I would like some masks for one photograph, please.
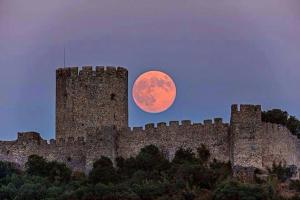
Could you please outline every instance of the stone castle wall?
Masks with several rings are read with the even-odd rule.
[[[272,166],[273,162],[277,163],[281,162],[287,165],[293,165],[300,166],[300,140],[290,133],[287,128],[276,124],[265,123],[261,123],[258,130],[256,125],[248,126],[244,117],[240,115],[246,107],[242,106],[237,116],[241,117],[240,122],[231,120],[234,124],[223,123],[219,117],[214,120],[205,120],[203,124],[199,123],[192,123],[188,119],[180,122],[172,121],[168,123],[148,124],[144,127],[136,127],[120,130],[118,130],[114,127],[104,127],[100,130],[96,128],[88,133],[86,138],[82,137],[55,140],[53,139],[48,142],[42,139],[38,133],[31,132],[27,133],[18,133],[18,139],[15,141],[0,141],[0,160],[3,160],[17,163],[23,168],[28,156],[35,154],[42,156],[50,161],[54,160],[65,163],[71,168],[76,171],[88,172],[92,167],[93,162],[102,156],[108,157],[114,161],[116,157],[121,156],[125,158],[137,155],[140,149],[149,144],[153,144],[159,147],[170,160],[174,157],[175,151],[181,147],[195,150],[203,144],[210,150],[212,157],[225,162],[230,161],[233,166],[242,166],[246,167],[251,166],[263,169]],[[256,142],[255,138],[260,138]]]
[[[161,149],[169,159],[173,158],[176,152],[180,147],[193,149],[194,151],[203,144],[209,149],[213,157],[223,161],[229,161],[229,141],[228,132],[229,128],[228,124],[222,122],[222,119],[216,118],[213,123],[212,120],[205,120],[203,124],[197,123],[192,124],[191,121],[187,120],[181,121],[181,125],[178,121],[172,121],[167,125],[166,123],[148,124],[144,127],[134,127],[120,133],[118,140],[118,151],[119,155],[125,158],[136,155],[140,149],[147,145],[153,144]]]
[[[31,132],[29,133],[18,133],[18,138],[16,141],[4,142],[0,142],[0,160],[2,160],[17,163],[23,169],[27,160],[28,156],[33,155],[39,155],[45,158],[50,161],[56,161],[65,163],[71,168],[76,171],[84,171],[86,163],[85,156],[86,155],[85,148],[85,142],[82,140],[71,141],[65,142],[62,141],[58,142],[52,139],[49,143],[41,138],[38,133]],[[33,134],[35,137],[33,140],[31,137]]]
[[[84,67],[80,70],[76,67],[72,68],[57,69],[56,74],[56,140],[47,141],[42,139],[39,134],[34,132],[18,133],[18,139],[14,141],[0,141],[0,160],[14,162],[23,167],[28,157],[33,154],[42,156],[50,161],[54,160],[65,163],[74,170],[88,172],[92,167],[93,162],[102,156],[108,157],[114,162],[119,155],[125,158],[137,155],[141,148],[147,145],[153,144],[160,148],[169,159],[173,158],[176,151],[179,147],[190,148],[194,151],[203,144],[210,150],[212,157],[222,161],[230,161],[233,166],[264,168],[271,166],[273,162],[279,162],[300,167],[300,140],[291,134],[287,128],[275,124],[263,123],[261,119],[261,106],[255,105],[232,105],[230,124],[223,123],[222,119],[206,120],[202,123],[192,123],[188,120],[180,121],[172,121],[168,123],[148,124],[143,127],[128,128],[128,72],[125,68],[97,67],[94,71],[92,67]]]
[[[268,123],[263,123],[262,152],[262,162],[263,166],[271,166],[273,162],[280,163],[280,162],[287,165],[295,165],[300,167],[300,140],[296,136],[291,134],[289,130],[285,127],[281,125]]]
[[[96,71],[91,67],[87,66],[79,70],[78,67],[57,69],[56,74],[56,139],[66,139],[69,137],[86,137],[90,130],[96,128],[101,129],[102,126],[115,126],[119,129],[123,129],[124,127],[128,127],[128,73],[127,69],[119,67],[118,68],[112,67],[96,67]]]

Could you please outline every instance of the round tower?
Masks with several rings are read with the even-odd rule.
[[[102,130],[105,127],[113,127],[119,130],[128,127],[128,73],[127,69],[120,67],[96,67],[95,71],[91,66],[86,66],[79,70],[78,67],[66,68],[61,68],[56,70],[56,139],[61,140],[66,140],[70,138],[86,137],[89,133]]]

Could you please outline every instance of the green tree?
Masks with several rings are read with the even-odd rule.
[[[37,155],[30,155],[28,158],[28,160],[25,165],[26,171],[29,175],[43,176],[43,177],[47,175],[48,171],[47,165],[47,161],[42,157]]]
[[[48,162],[46,166],[48,170],[47,171],[47,177],[51,180],[49,181],[55,182],[59,182],[57,183],[63,182],[67,182],[70,180],[72,172],[65,164],[56,162],[57,161],[52,161],[54,162]]]
[[[202,145],[198,148],[197,149],[198,158],[199,158],[201,164],[205,164],[209,161],[210,157],[211,156],[209,151],[204,144],[200,144]]]
[[[267,168],[267,169],[270,175],[271,174],[275,174],[279,181],[280,180],[282,182],[286,181],[287,179],[291,177],[290,169],[286,167],[287,166],[281,163],[281,162],[277,164],[275,162],[272,164],[272,168]]]
[[[300,138],[300,121],[294,116],[290,116],[287,122],[287,127],[293,134],[297,135],[298,138]]]
[[[150,182],[146,182],[142,184],[137,184],[133,185],[133,191],[143,200],[153,200],[158,197],[161,196],[166,193],[166,186],[164,183]]]
[[[182,164],[186,162],[191,163],[197,163],[197,160],[195,156],[195,153],[193,153],[192,149],[188,148],[187,149],[181,148],[179,149],[175,152],[175,156],[173,160],[172,161],[173,164]]]
[[[137,155],[136,160],[137,165],[138,169],[146,171],[155,171],[153,170],[161,171],[165,170],[169,168],[169,162],[163,155],[163,154],[156,146],[152,145],[148,145],[141,149],[140,153]]]
[[[46,191],[46,187],[38,183],[34,184],[27,183],[22,186],[18,192],[17,196],[16,196],[15,200],[40,200],[44,198]]]
[[[13,200],[15,197],[17,192],[17,188],[11,183],[6,186],[4,185],[0,187],[0,199],[2,199]]]
[[[58,198],[62,193],[63,195],[64,189],[64,188],[60,186],[61,187],[57,186],[52,186],[48,188],[47,189],[45,197],[46,198],[50,199],[48,198],[58,199]]]
[[[262,121],[267,122],[279,124],[286,126],[287,125],[288,117],[289,116],[287,112],[279,109],[274,109],[264,112],[262,112]]]
[[[118,175],[114,167],[113,168],[113,164],[109,158],[103,156],[93,164],[93,168],[89,174],[89,179],[93,184],[102,183],[108,184],[109,183],[114,183],[118,181]]]
[[[273,196],[273,192],[267,191],[262,187],[260,185],[242,184],[237,182],[231,181],[227,182],[225,182],[219,185],[215,191],[213,199],[216,200],[271,200]]]
[[[0,179],[5,177],[14,173],[19,173],[19,169],[18,171],[14,163],[8,162],[0,161]]]
[[[118,171],[122,178],[126,178],[130,177],[138,170],[138,166],[135,158],[133,157],[131,157],[127,159],[121,158],[123,157],[119,157],[116,159]]]

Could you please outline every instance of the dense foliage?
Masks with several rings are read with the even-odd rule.
[[[291,132],[293,134],[300,138],[300,121],[294,116],[289,115],[286,111],[283,111],[279,109],[273,109],[271,110],[262,112],[262,121],[264,122],[268,122],[273,123],[280,124],[287,127]]]
[[[174,158],[171,162],[166,159],[163,154],[157,147],[151,145],[142,149],[138,155],[129,159],[117,158],[116,168],[109,158],[101,157],[94,163],[92,171],[86,176],[79,172],[72,172],[64,164],[53,162],[48,162],[44,158],[34,155],[30,156],[26,165],[26,170],[23,172],[16,170],[16,167],[10,163],[0,162],[0,199],[15,200],[114,200],[269,200],[279,200],[273,183],[269,182],[265,182],[258,184],[246,184],[240,183],[231,178],[231,168],[230,163],[225,163],[210,159],[210,152],[202,144],[195,153],[190,149],[179,149],[176,153]],[[285,177],[286,172],[284,168],[276,166],[271,172],[281,177]],[[300,182],[293,181],[290,187],[300,191]]]

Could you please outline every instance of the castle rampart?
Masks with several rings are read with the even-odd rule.
[[[39,133],[33,132],[18,133],[18,138],[14,141],[0,141],[0,160],[14,162],[23,167],[28,157],[33,154],[42,156],[50,161],[54,160],[65,163],[74,170],[87,172],[91,169],[93,162],[102,156],[106,156],[114,162],[119,155],[125,158],[137,155],[141,148],[147,145],[153,144],[160,148],[169,159],[173,158],[176,151],[180,148],[190,148],[194,151],[203,144],[210,150],[212,157],[225,162],[230,161],[233,167],[253,167],[263,169],[269,167],[275,162],[290,165],[300,166],[300,140],[290,133],[287,128],[279,125],[261,122],[261,105],[232,105],[230,123],[225,123],[219,118],[205,120],[201,123],[193,123],[189,120],[162,122],[156,124],[152,123],[147,124],[143,127],[128,127],[128,72],[125,68],[117,67],[103,67],[99,66],[94,69],[90,66],[86,66],[81,69],[77,67],[57,69],[56,74],[56,138],[49,141],[44,140]]]
[[[209,148],[213,157],[223,161],[229,161],[229,153],[228,132],[229,128],[228,124],[222,122],[221,118],[217,118],[213,124],[211,120],[204,120],[211,123],[204,123],[206,124],[197,123],[193,123],[189,120],[184,120],[179,123],[179,121],[170,121],[168,124],[164,122],[158,123],[157,125],[153,124],[148,124],[144,127],[134,127],[121,133],[118,140],[119,144],[118,152],[120,156],[127,158],[137,154],[141,148],[147,145],[154,144],[163,150],[169,159],[173,158],[176,152],[180,147],[193,149],[194,151],[203,144]]]

